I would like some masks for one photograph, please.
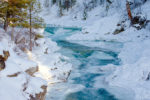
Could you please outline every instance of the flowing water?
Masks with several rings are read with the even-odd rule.
[[[102,66],[106,66],[109,64],[119,65],[120,63],[120,59],[118,59],[118,54],[117,50],[116,52],[106,48],[96,47],[90,47],[73,42],[65,40],[67,39],[65,38],[82,30],[78,28],[64,28],[54,27],[50,27],[45,29],[45,31],[52,35],[48,36],[59,45],[61,48],[58,52],[70,58],[69,62],[73,64],[73,70],[68,80],[68,82],[64,83],[60,83],[54,84],[50,87],[46,100],[121,100],[116,97],[116,95],[104,88],[100,88],[96,87],[97,83],[96,79],[104,76],[104,73],[101,73],[100,67]],[[122,43],[113,42],[99,41],[94,41],[97,42],[103,42],[112,46],[112,47],[117,45],[118,49],[122,47]],[[129,100],[128,98],[124,100]],[[120,95],[125,95],[123,94],[122,94]],[[103,82],[103,77],[102,80]]]

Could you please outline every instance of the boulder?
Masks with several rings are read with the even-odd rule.
[[[43,91],[44,92],[41,92],[35,95],[35,97],[32,95],[30,95],[30,100],[45,100],[45,98],[47,91],[47,86],[44,85],[42,86],[41,87]]]
[[[38,66],[34,67],[32,67],[25,71],[27,73],[31,76],[35,76],[33,74],[38,71],[39,67],[38,69]]]
[[[5,61],[7,60],[10,55],[9,51],[3,51],[4,56],[2,55],[0,55],[0,71],[4,69],[5,67]]]
[[[0,71],[4,69],[5,67],[5,63],[4,59],[2,55],[0,55]]]

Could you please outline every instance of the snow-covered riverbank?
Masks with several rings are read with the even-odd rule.
[[[43,100],[45,97],[47,89],[48,84],[53,83],[62,82],[66,81],[67,78],[70,73],[72,65],[66,62],[65,59],[67,59],[67,58],[56,52],[60,49],[57,45],[57,44],[53,42],[49,39],[44,38],[36,41],[37,45],[37,46],[34,47],[32,52],[29,51],[23,52],[10,40],[10,36],[7,35],[4,31],[5,30],[0,29],[0,46],[1,44],[0,51],[0,55],[4,56],[3,52],[4,50],[9,52],[11,54],[10,55],[6,61],[5,64],[6,65],[4,69],[1,69],[0,74],[0,89],[1,87],[0,95],[0,99],[3,100],[18,100],[36,99]],[[42,32],[41,35],[43,34]]]

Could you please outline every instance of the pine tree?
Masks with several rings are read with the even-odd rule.
[[[13,33],[14,31],[14,27],[18,26],[21,27],[25,27],[27,22],[25,21],[27,13],[26,9],[27,7],[27,0],[14,0],[16,1],[12,0],[10,1],[12,2],[8,2],[11,4],[8,4],[12,7],[10,7],[13,11],[13,13],[11,13],[11,17],[7,19],[9,20],[7,21],[11,22],[8,24],[12,27],[11,38],[13,41],[14,39]]]
[[[28,18],[27,16],[28,20],[29,29],[30,37],[30,42],[29,47],[30,45],[30,51],[32,51],[32,42],[33,28],[36,29],[44,27],[42,26],[44,21],[43,20],[41,17],[40,18],[38,14],[42,11],[41,10],[40,2],[36,0],[29,0],[28,3]]]
[[[65,0],[64,4],[64,8],[67,9],[68,12],[70,5],[70,1],[69,0]]]
[[[61,0],[59,2],[59,15],[60,17],[63,16],[63,5]]]
[[[27,12],[25,10],[27,7],[27,0],[9,0],[5,1],[2,1],[0,4],[0,16],[3,20],[4,24],[4,29],[6,32],[8,27],[10,24],[13,28],[14,27],[18,25],[22,25],[21,24],[24,20],[25,15],[26,17]]]
[[[8,2],[6,1],[1,1],[0,4],[0,18],[4,19],[3,20],[4,25],[3,26],[6,32],[7,28],[5,28],[9,25],[7,24],[8,22],[8,16],[7,11],[8,7],[6,6],[8,6]]]
[[[88,9],[88,4],[87,6],[86,2],[83,2],[84,7],[83,16],[83,20],[86,20],[88,15],[87,13]]]
[[[108,0],[106,1],[110,4],[112,4],[112,1]]]
[[[9,25],[10,27],[11,25],[12,29],[17,26],[25,28],[29,28],[30,36],[30,50],[32,50],[32,29],[41,28],[43,23],[43,19],[37,15],[41,11],[40,2],[36,0],[6,0],[8,1],[4,0],[2,1],[0,1],[0,18],[4,19],[3,20],[4,31],[5,30],[6,32]],[[12,39],[13,41],[13,30],[11,35]]]
[[[52,0],[52,4],[55,4],[56,2],[56,0]]]
[[[77,0],[71,0],[70,4],[71,2],[70,6],[72,9],[73,5],[75,5],[76,1]]]
[[[49,0],[45,0],[44,5],[47,9],[50,5],[50,4]]]

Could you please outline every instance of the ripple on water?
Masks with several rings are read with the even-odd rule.
[[[70,93],[70,94],[66,96],[65,100],[118,100],[116,98],[104,89],[99,89],[88,88],[84,89],[84,90],[73,93]]]
[[[94,77],[95,78],[99,76],[103,74],[101,74],[87,73],[82,73],[85,74],[81,76],[83,77],[77,77],[73,79],[75,84],[81,84],[88,88],[92,88],[94,83],[95,83]]]
[[[78,69],[80,73],[80,77],[75,77],[70,79],[73,80],[73,84],[80,84],[86,87],[82,90],[77,92],[71,93],[67,95],[65,100],[118,100],[115,97],[104,89],[98,89],[93,87],[93,86],[95,82],[95,78],[103,75],[104,74],[90,73],[88,72],[87,68],[93,66],[103,66],[108,64],[112,64],[119,65],[120,60],[116,57],[119,55],[115,52],[110,51],[105,49],[99,48],[95,48],[89,47],[82,45],[74,43],[71,43],[67,41],[57,41],[58,45],[63,47],[66,51],[68,49],[73,51],[71,55],[81,63],[78,68],[77,71]]]

